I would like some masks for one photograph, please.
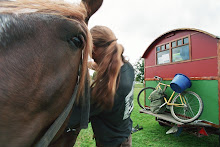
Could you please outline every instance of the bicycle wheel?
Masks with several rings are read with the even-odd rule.
[[[145,87],[147,88],[143,88],[139,93],[137,99],[137,101],[139,105],[142,109],[145,109],[146,107],[146,100],[147,102],[149,95],[156,89],[152,87]]]
[[[199,95],[194,92],[190,91],[186,91],[182,93],[181,92],[181,97],[184,99],[186,104],[183,106],[177,106],[171,105],[170,109],[171,111],[172,116],[177,120],[184,123],[188,123],[193,121],[197,119],[201,114],[203,109],[203,104],[202,100],[199,96]],[[177,104],[181,104],[180,95],[179,93],[178,95],[173,98],[172,103]]]

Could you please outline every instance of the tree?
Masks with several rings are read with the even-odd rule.
[[[139,58],[137,62],[136,62],[134,66],[135,72],[135,80],[140,82],[143,83],[144,81],[144,59],[140,58]]]

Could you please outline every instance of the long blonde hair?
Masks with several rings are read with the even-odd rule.
[[[94,26],[90,31],[92,35],[94,47],[93,48],[93,55],[95,54],[97,55],[92,57],[98,65],[97,72],[95,79],[92,85],[92,98],[95,103],[100,107],[103,109],[110,109],[113,107],[114,101],[114,97],[117,87],[118,79],[121,66],[122,57],[123,49],[122,45],[121,45],[117,43],[117,39],[113,32],[108,27],[102,26]]]

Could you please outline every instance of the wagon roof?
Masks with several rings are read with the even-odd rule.
[[[143,59],[147,53],[149,49],[150,48],[159,40],[164,36],[170,33],[178,31],[188,31],[186,30],[191,31],[195,31],[203,33],[208,35],[216,39],[220,39],[220,36],[217,36],[202,30],[197,29],[193,28],[180,28],[172,30],[171,30],[161,35],[152,42],[147,48],[142,56]]]

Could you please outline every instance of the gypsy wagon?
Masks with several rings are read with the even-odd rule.
[[[155,87],[157,84],[153,76],[159,76],[163,78],[163,83],[169,84],[172,80],[176,73],[181,73],[187,76],[191,80],[192,84],[191,88],[188,90],[196,92],[202,99],[203,103],[203,111],[199,118],[196,121],[186,124],[179,122],[172,118],[169,112],[162,114],[155,114],[150,111],[146,109],[140,110],[141,113],[145,113],[147,114],[154,115],[159,124],[167,124],[173,126],[177,128],[189,128],[195,127],[197,131],[196,133],[206,135],[209,133],[214,133],[219,135],[220,121],[220,76],[220,37],[214,35],[204,31],[196,29],[190,28],[180,28],[165,33],[160,36],[153,41],[146,50],[143,55],[145,67],[144,75],[145,81],[145,87]],[[150,102],[146,97],[144,106],[149,108]]]

